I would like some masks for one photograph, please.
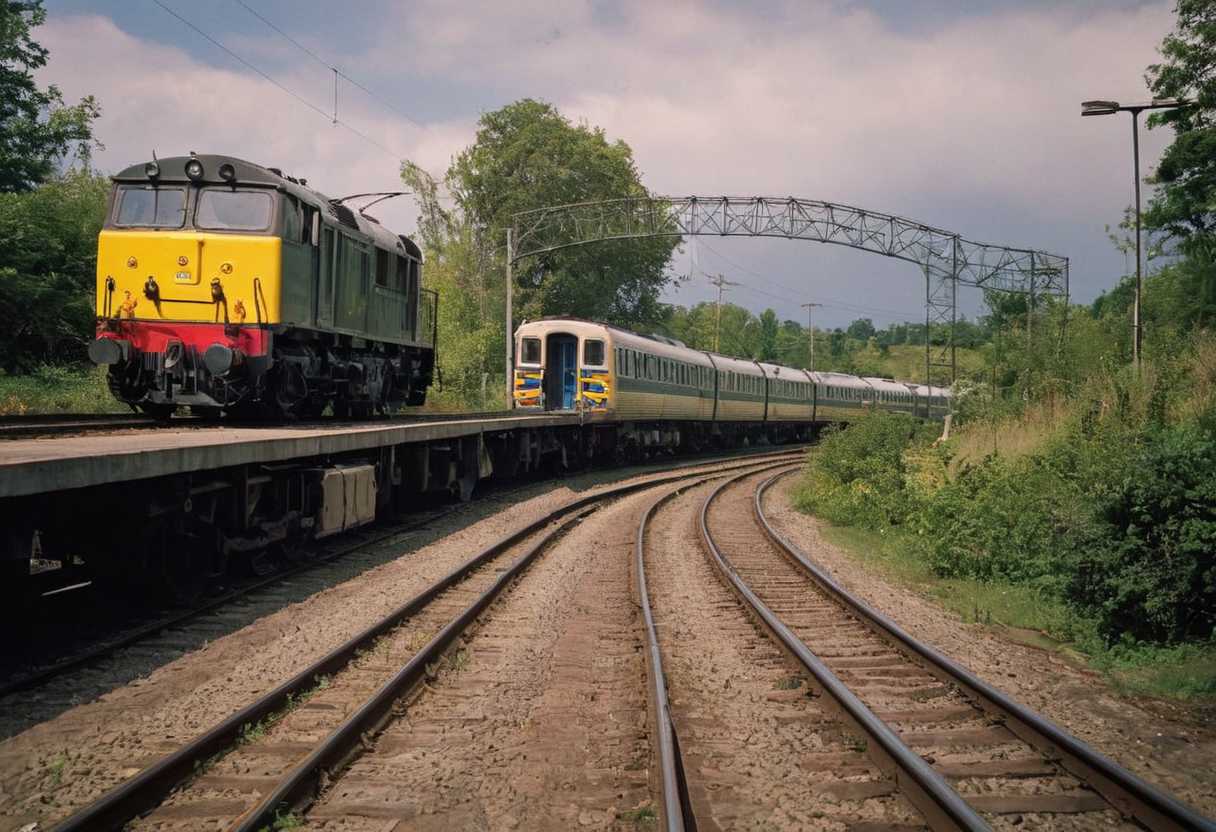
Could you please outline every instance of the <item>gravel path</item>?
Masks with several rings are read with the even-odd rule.
[[[1069,661],[1064,655],[1016,643],[981,625],[964,623],[959,617],[904,586],[893,584],[823,539],[819,532],[819,521],[793,509],[789,497],[798,475],[791,475],[776,485],[766,499],[766,510],[771,522],[846,588],[894,620],[914,637],[921,639],[1134,772],[1210,816],[1216,816],[1216,727],[1208,709],[1150,700],[1129,699],[1116,693],[1100,674]]]
[[[684,758],[689,788],[700,829],[843,829],[865,821],[893,828],[919,825],[919,815],[897,794],[894,782],[875,768],[863,751],[864,743],[810,687],[800,671],[751,620],[718,575],[698,543],[695,518],[709,489],[706,485],[679,496],[658,511],[648,533],[647,578],[659,635],[674,722]]]

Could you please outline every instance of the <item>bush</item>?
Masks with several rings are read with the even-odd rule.
[[[1154,432],[1126,468],[1118,486],[1100,506],[1099,516],[1106,529],[1076,556],[1066,590],[1066,597],[1098,619],[1100,629],[1110,642],[1129,636],[1141,640],[1173,642],[1194,638],[1209,639],[1213,635],[1216,610],[1216,437],[1197,426],[1187,425]]]
[[[837,524],[877,528],[902,523],[908,515],[915,501],[914,490],[909,487],[905,451],[915,444],[923,444],[926,435],[935,433],[933,426],[925,427],[906,415],[875,412],[865,415],[846,429],[830,428],[824,433],[816,450],[812,452],[812,464],[808,475],[796,498],[800,509],[818,514]]]

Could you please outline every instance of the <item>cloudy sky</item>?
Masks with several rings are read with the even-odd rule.
[[[1104,233],[1133,199],[1129,118],[1079,118],[1081,99],[1146,99],[1143,74],[1172,23],[1172,3],[1125,0],[841,0],[739,3],[416,0],[412,2],[266,0],[160,1],[244,60],[244,64],[151,0],[46,0],[50,20],[36,35],[52,52],[43,79],[59,84],[69,99],[93,93],[103,105],[98,166],[109,172],[157,154],[228,153],[291,171],[332,196],[397,187],[397,160],[407,156],[437,174],[472,140],[478,115],[524,96],[548,100],[573,119],[597,125],[631,145],[648,188],[669,195],[795,195],[899,214],[977,239],[1069,255],[1074,299],[1087,302],[1131,268]],[[673,269],[693,276],[668,297],[686,305],[712,296],[702,270],[739,282],[729,298],[756,311],[772,305],[783,317],[802,318],[799,302],[823,301],[816,325],[842,325],[862,315],[878,322],[923,319],[924,281],[914,266],[851,249],[785,240],[701,238],[686,245]],[[394,229],[413,230],[415,209],[399,199],[375,212]],[[1142,136],[1142,166],[1149,173],[1171,136],[1160,130]],[[337,67],[373,94],[342,81],[337,116],[352,129],[332,124],[333,76],[327,65]],[[973,315],[980,299],[968,291],[959,303]],[[316,58],[277,33],[249,9],[282,29]]]

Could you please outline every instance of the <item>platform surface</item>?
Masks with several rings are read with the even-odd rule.
[[[484,418],[360,424],[254,427],[143,428],[102,433],[0,441],[0,498],[36,494],[253,463],[278,462],[400,444],[441,440],[494,431],[579,424],[579,414],[566,412]]]

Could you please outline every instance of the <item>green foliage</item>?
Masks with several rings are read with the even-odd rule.
[[[1177,427],[1151,430],[1123,470],[1111,493],[1101,501],[1099,514],[1104,530],[1077,558],[1066,596],[1100,621],[1102,633],[1112,640],[1129,635],[1138,640],[1176,642],[1190,638],[1211,638],[1216,624],[1216,436],[1191,424]]]
[[[74,105],[65,105],[60,91],[53,85],[41,90],[32,74],[46,65],[49,52],[32,38],[31,31],[45,21],[46,13],[40,0],[12,0],[0,4],[0,193],[29,191],[48,179],[73,149],[77,158],[87,165],[92,147],[92,124],[101,113],[97,103],[90,95]]]
[[[129,413],[127,406],[116,400],[108,389],[105,369],[93,366],[80,368],[58,365],[40,365],[27,374],[11,375],[0,374],[0,416],[42,413]]]
[[[402,179],[423,205],[419,225],[427,262],[424,271],[426,286],[439,291],[439,369],[443,388],[430,398],[439,408],[488,409],[504,407],[505,232],[517,212],[557,204],[646,194],[629,147],[623,141],[609,142],[601,129],[572,124],[550,105],[525,98],[481,117],[475,142],[457,156],[444,178],[457,203],[452,210],[442,206],[437,182],[411,162],[402,166]],[[572,248],[516,263],[514,320],[551,315],[584,317],[646,330],[665,316],[658,295],[670,279],[665,270],[677,238],[657,238]]]
[[[1123,372],[1090,381],[1081,395],[1091,403],[1074,406],[1043,443],[1017,456],[992,454],[951,469],[948,451],[932,452],[898,420],[885,414],[870,415],[841,432],[828,435],[814,454],[797,497],[798,506],[838,524],[885,531],[901,526],[917,556],[938,577],[1021,587],[1066,604],[1104,646],[1127,640],[1167,644],[1212,638],[1216,624],[1216,429],[1211,390],[1214,369],[1205,363],[1205,349],[1197,348],[1187,362],[1164,363],[1136,379]]]
[[[6,325],[0,329],[0,367],[10,373],[27,371],[45,361],[80,360],[92,333],[94,318],[94,290],[97,236],[103,220],[108,180],[91,172],[74,170],[29,192],[0,194],[0,279],[0,308],[6,309]]]
[[[853,423],[846,430],[830,429],[824,433],[811,458],[812,463],[805,481],[797,496],[797,505],[804,511],[812,512],[838,524],[878,528],[901,523],[906,520],[916,500],[914,489],[910,486],[904,456],[906,450],[932,430],[920,425],[909,416],[874,411]]]
[[[647,195],[629,147],[624,141],[609,142],[602,129],[573,124],[549,104],[526,98],[481,116],[475,143],[458,155],[448,173],[447,182],[467,220],[500,245],[515,213],[561,204]],[[660,291],[672,280],[665,270],[679,238],[660,237],[573,247],[522,261],[516,273],[518,293],[518,319],[551,315],[570,315],[637,327],[661,319]]]

